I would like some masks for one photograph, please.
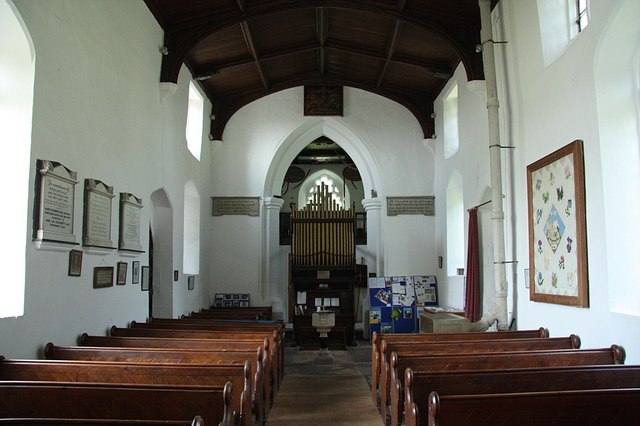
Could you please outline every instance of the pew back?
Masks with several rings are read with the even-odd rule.
[[[584,426],[597,425],[640,425],[640,388],[631,389],[600,389],[492,394],[458,395],[440,395],[433,391],[429,397],[428,426],[495,425],[499,424],[524,426],[533,425],[580,425]]]
[[[271,405],[271,387],[268,379],[264,377],[263,366],[266,362],[263,356],[262,347],[254,351],[249,350],[243,351],[227,351],[217,352],[210,350],[158,348],[131,348],[109,347],[62,346],[55,345],[50,342],[45,346],[44,353],[46,360],[73,360],[122,362],[135,363],[188,364],[211,365],[228,364],[243,365],[248,360],[255,369],[252,379],[252,388],[254,392],[252,399],[256,404],[262,402],[263,412],[268,412]]]
[[[244,365],[227,365],[219,366],[197,365],[161,364],[107,363],[86,361],[9,360],[0,358],[0,381],[34,381],[112,383],[174,385],[192,385],[222,387],[229,381],[234,391],[230,405],[232,411],[238,414],[241,425],[253,425],[252,402],[251,368],[248,360]],[[262,414],[257,421],[261,422]]]
[[[269,351],[273,353],[271,363],[274,368],[278,373],[278,377],[274,377],[277,388],[279,386],[284,374],[284,350],[283,346],[284,332],[284,325],[282,322],[268,323],[247,322],[235,323],[229,321],[214,323],[204,320],[197,320],[193,321],[174,319],[161,319],[154,320],[150,323],[139,323],[133,320],[130,324],[130,329],[139,330],[139,329],[150,330],[184,330],[188,332],[193,331],[218,332],[223,333],[223,337],[215,337],[216,339],[223,338],[238,340],[242,340],[250,338],[255,333],[259,334],[263,332],[270,342]],[[177,334],[181,335],[184,333],[163,333],[168,337]],[[128,331],[128,336],[140,335],[133,331]],[[152,337],[160,333],[154,331],[153,334],[144,333]],[[118,335],[123,336],[123,332],[116,328],[115,333],[121,333]],[[194,338],[203,338],[201,333],[197,334]],[[110,335],[115,336],[113,326]],[[206,338],[210,338],[209,334]]]
[[[233,421],[227,410],[231,400],[232,385],[228,383],[223,387],[216,388],[210,387],[205,388],[193,386],[169,387],[163,386],[123,384],[107,384],[5,381],[0,383],[0,412],[4,418],[18,417],[79,418],[89,419],[93,418],[110,419],[190,420],[199,414],[207,425],[231,426]]]
[[[381,411],[385,417],[393,415],[393,411],[402,409],[402,396],[404,372],[408,367],[415,371],[481,370],[511,368],[553,367],[579,365],[604,365],[623,364],[625,355],[624,348],[613,344],[611,348],[564,350],[542,350],[515,352],[496,352],[476,354],[452,354],[415,357],[406,357],[400,356],[394,351],[391,355],[391,363],[384,363],[383,379],[389,376],[389,387],[384,382],[381,387]]]
[[[476,394],[553,391],[585,389],[640,388],[640,366],[611,365],[613,366],[589,366],[546,368],[516,369],[477,371],[414,372],[409,367],[405,373],[404,409],[407,414],[404,426],[428,425],[428,404],[429,396],[432,391],[437,391],[439,395]],[[392,425],[400,425],[400,419],[392,417]],[[417,412],[417,416],[411,414]]]
[[[64,426],[73,426],[82,425],[91,426],[98,425],[121,426],[204,426],[204,422],[200,416],[196,416],[193,420],[149,420],[145,419],[141,420],[135,419],[109,419],[93,418],[89,419],[83,418],[44,418],[38,417],[0,418],[0,425],[18,425],[41,426],[47,425]]]
[[[110,336],[129,337],[189,338],[202,339],[223,339],[236,341],[249,340],[255,339],[262,342],[266,337],[269,343],[265,348],[265,354],[269,361],[271,370],[268,370],[273,384],[276,388],[279,386],[280,375],[280,371],[283,367],[283,361],[280,357],[282,342],[276,330],[272,330],[268,332],[258,331],[235,331],[188,329],[139,328],[122,328],[114,326],[110,329]]]
[[[522,338],[545,338],[549,336],[547,329],[541,327],[538,329],[509,331],[489,332],[471,332],[449,333],[416,333],[390,334],[380,335],[375,332],[372,335],[372,395],[374,402],[378,403],[378,390],[380,382],[380,376],[382,365],[382,359],[381,348],[383,340],[396,343],[407,342],[411,343],[424,342],[442,342],[472,340],[502,340]]]
[[[580,338],[574,334],[566,337],[546,338],[525,338],[490,340],[471,340],[444,342],[419,342],[412,344],[388,342],[384,339],[381,343],[380,403],[383,413],[391,395],[392,378],[391,380],[392,369],[390,365],[389,354],[394,351],[407,362],[409,358],[451,354],[467,354],[545,350],[578,349],[580,345]],[[399,370],[400,375],[404,370]]]

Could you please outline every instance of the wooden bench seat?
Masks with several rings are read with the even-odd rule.
[[[278,388],[284,375],[284,350],[282,342],[284,341],[284,325],[282,322],[274,323],[260,323],[244,321],[240,323],[234,322],[212,322],[208,320],[197,320],[193,321],[189,320],[169,319],[155,319],[148,323],[140,323],[132,320],[129,328],[136,329],[158,329],[181,330],[200,330],[224,332],[228,339],[233,339],[237,338],[242,339],[246,337],[243,333],[250,332],[263,333],[267,334],[273,348],[273,357],[272,364],[277,367],[279,375],[276,379],[276,388]]]
[[[49,342],[44,349],[44,357],[49,360],[73,360],[121,362],[134,363],[185,364],[210,365],[245,365],[247,359],[255,370],[252,379],[252,387],[253,391],[252,400],[254,404],[261,405],[262,418],[266,418],[271,406],[271,390],[268,379],[265,380],[263,366],[265,362],[262,349],[241,351],[216,351],[202,349],[146,348],[100,347],[78,346],[59,346]]]
[[[283,332],[285,328],[285,322],[281,320],[254,320],[232,319],[202,318],[194,318],[186,316],[183,316],[179,318],[160,318],[156,317],[149,319],[147,323],[142,322],[132,321],[131,324],[181,324],[186,323],[203,324],[226,325],[248,325],[253,328],[276,329]]]
[[[565,337],[547,338],[527,338],[492,340],[472,340],[445,342],[418,342],[413,344],[401,343],[389,343],[384,339],[381,344],[380,401],[381,408],[388,401],[387,397],[390,395],[391,377],[391,371],[388,353],[396,352],[399,357],[404,359],[436,355],[445,355],[450,353],[467,354],[501,352],[509,352],[539,350],[579,349],[581,340],[575,335]]]
[[[266,357],[269,361],[270,369],[268,370],[274,389],[278,389],[281,375],[280,371],[283,367],[283,361],[280,354],[283,353],[282,346],[282,341],[276,330],[270,332],[242,331],[231,331],[197,329],[175,329],[153,328],[124,328],[112,326],[109,331],[109,336],[135,337],[184,338],[209,339],[218,339],[238,341],[245,341],[256,340],[262,343],[266,337],[269,343],[264,348]]]
[[[241,340],[225,339],[205,339],[170,337],[134,337],[112,336],[96,336],[83,333],[78,340],[78,344],[82,346],[109,347],[150,348],[164,348],[212,350],[216,352],[249,350],[254,351],[260,348],[269,347],[268,341],[264,340],[261,345],[256,339]],[[272,361],[268,358],[264,356],[263,363],[263,371],[269,372],[268,379],[272,381],[275,379],[271,376],[278,374],[270,367]],[[263,353],[270,353],[263,350]]]
[[[371,357],[372,363],[372,397],[375,403],[379,402],[378,390],[380,382],[380,374],[382,365],[381,342],[384,340],[397,343],[406,342],[412,343],[423,342],[441,342],[471,340],[499,340],[519,338],[545,338],[549,336],[547,329],[541,327],[537,329],[510,331],[486,332],[470,332],[434,334],[416,333],[387,334],[381,335],[374,331],[372,335],[372,353]]]
[[[437,391],[440,396],[445,395],[492,393],[502,393],[588,389],[625,388],[640,388],[640,366],[611,365],[613,366],[587,366],[473,371],[413,372],[411,368],[406,369],[404,384],[405,388],[404,396],[405,426],[428,425],[428,404],[429,396],[432,391]],[[392,416],[392,425],[399,425],[401,420]]]
[[[440,395],[436,392],[432,392],[429,397],[428,426],[455,426],[510,425],[527,426],[531,425],[596,426],[605,425],[628,426],[640,424],[640,388],[630,389],[596,389],[492,394],[456,395]]]
[[[245,319],[268,320],[272,319],[272,306],[253,306],[251,307],[216,307],[204,308],[197,312],[192,312],[190,316],[209,316],[219,318],[223,318],[236,319],[241,318]]]
[[[17,425],[40,426],[48,425],[63,426],[75,426],[80,425],[91,426],[98,425],[121,426],[204,426],[204,422],[200,416],[196,416],[193,420],[161,420],[135,419],[109,419],[93,418],[89,419],[85,418],[46,418],[38,417],[0,418],[0,425]]]
[[[512,352],[496,352],[476,354],[451,354],[403,358],[395,352],[391,352],[391,362],[389,366],[390,374],[390,380],[389,393],[382,385],[381,409],[384,419],[388,416],[398,416],[402,409],[403,401],[402,395],[404,372],[410,367],[414,373],[421,371],[491,370],[510,368],[531,368],[591,365],[608,365],[623,364],[625,356],[624,349],[614,344],[610,348],[565,350],[543,350]],[[390,405],[390,412],[386,405],[382,405],[386,400]]]
[[[222,387],[213,387],[150,385],[55,382],[2,381],[0,385],[0,418],[24,418],[28,417],[57,418],[151,420],[175,420],[190,421],[200,415],[206,425],[232,426],[235,422],[228,409],[232,398],[232,384],[228,383]]]
[[[229,381],[232,385],[233,392],[230,408],[232,413],[237,413],[240,425],[250,426],[255,423],[262,424],[262,406],[252,407],[251,367],[249,361],[242,365],[214,365],[145,364],[86,361],[10,360],[0,357],[0,381],[42,381],[59,382],[128,383],[162,385],[178,385],[223,386]],[[254,407],[256,419],[254,423]]]

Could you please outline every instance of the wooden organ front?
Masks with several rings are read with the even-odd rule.
[[[291,251],[289,261],[289,317],[292,321],[297,345],[302,348],[313,348],[319,346],[318,332],[311,326],[311,314],[319,309],[329,309],[335,311],[336,325],[329,335],[329,347],[342,348],[354,343],[354,286],[356,278],[356,231],[355,206],[344,210],[332,197],[326,184],[317,186],[312,198],[302,209],[296,211],[294,203],[291,209]]]

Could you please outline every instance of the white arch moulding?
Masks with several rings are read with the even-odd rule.
[[[369,151],[363,139],[339,118],[333,117],[326,117],[306,121],[283,138],[277,148],[266,174],[263,195],[263,217],[262,227],[260,292],[263,302],[272,304],[275,312],[281,312],[286,315],[286,308],[288,287],[286,282],[287,252],[278,245],[278,221],[272,216],[276,214],[273,208],[266,209],[267,204],[272,207],[275,196],[279,196],[286,171],[299,152],[315,139],[324,136],[339,144],[356,164],[361,175],[365,193],[369,193],[373,189],[382,187],[379,177],[380,175],[377,163]],[[379,220],[375,220],[378,229],[368,229],[368,233],[377,234],[372,240],[381,246],[382,231]],[[381,250],[370,250],[374,258],[370,260],[376,265],[380,264]]]

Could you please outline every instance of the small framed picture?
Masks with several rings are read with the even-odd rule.
[[[140,281],[140,262],[138,261],[133,261],[132,264],[132,284],[138,284]]]
[[[79,250],[72,250],[69,252],[68,271],[68,276],[73,276],[77,277],[81,276],[83,252]]]
[[[188,290],[192,290],[194,289],[195,281],[195,276],[189,276],[188,279]]]
[[[179,272],[178,270],[174,270],[173,273],[173,279],[174,281],[178,281],[179,277]]]
[[[116,284],[119,285],[125,285],[126,283],[127,273],[127,269],[128,265],[127,262],[118,262],[117,265],[117,280]]]
[[[149,267],[147,266],[143,266],[142,269],[141,291],[149,291],[150,281],[150,274],[151,272]]]
[[[94,267],[93,282],[93,288],[98,288],[113,287],[114,266],[109,266],[107,267]]]

